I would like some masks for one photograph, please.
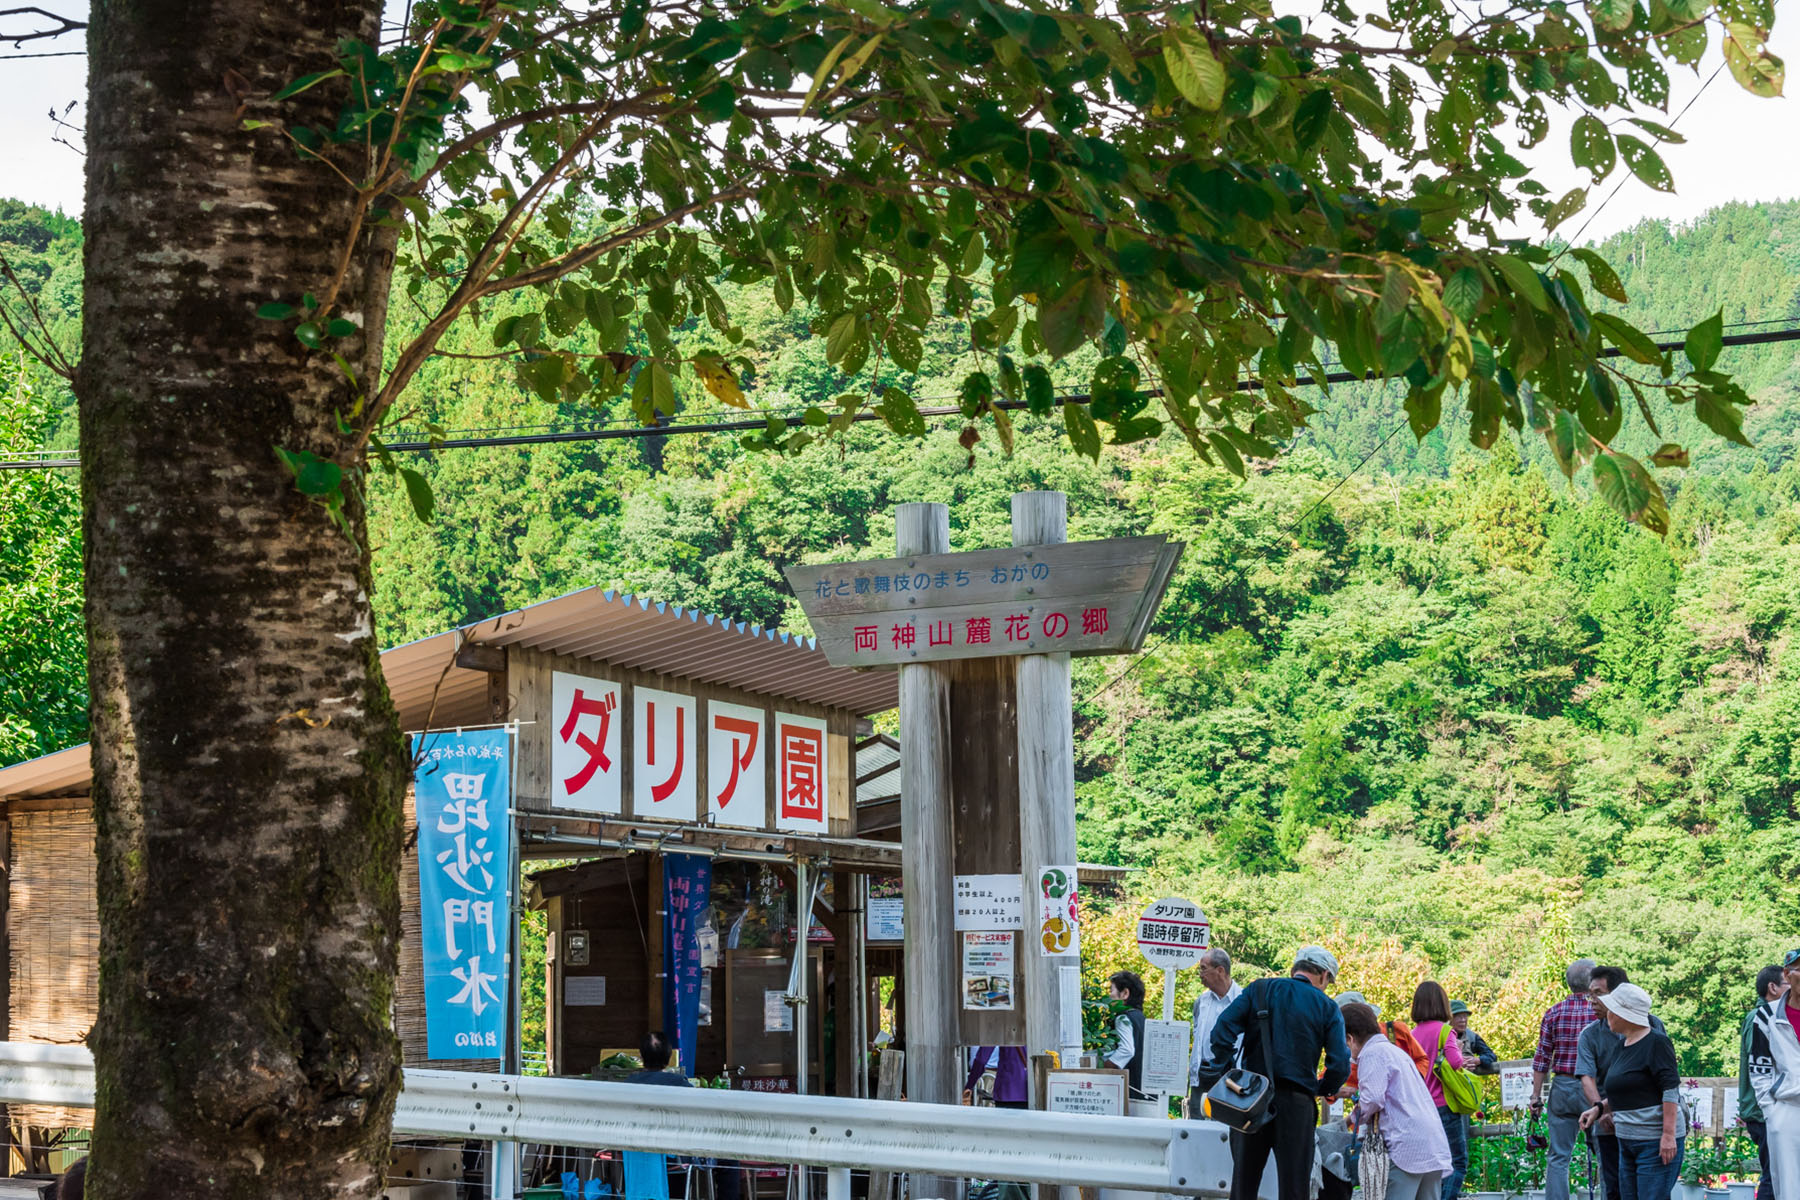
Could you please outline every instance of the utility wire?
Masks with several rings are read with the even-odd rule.
[[[386,443],[387,450],[398,453],[430,453],[438,450],[540,445],[613,440],[633,440],[694,434],[740,433],[764,430],[772,420],[791,429],[804,426],[804,416],[771,412],[748,418],[651,426],[628,424],[540,433],[499,436],[395,441]],[[1748,346],[1800,340],[1800,328],[1724,336],[1723,346]],[[70,468],[79,466],[79,457],[25,459],[0,459],[0,470]],[[1380,382],[1385,377],[1340,371],[1299,381],[1298,386],[1361,382]],[[951,406],[920,407],[919,414],[927,419],[960,415],[960,408]],[[1025,400],[993,400],[994,408],[1014,412],[1028,407]],[[864,411],[848,415],[852,424],[883,420],[882,414]],[[1072,393],[1057,399],[1063,405],[1088,403],[1092,397],[1086,393]],[[1255,380],[1244,380],[1237,384],[1238,391],[1254,391],[1263,385]],[[1659,351],[1681,350],[1683,342],[1655,342]],[[1601,350],[1597,357],[1619,357],[1622,352],[1614,347]],[[1152,398],[1161,394],[1160,390],[1150,389],[1144,393]]]

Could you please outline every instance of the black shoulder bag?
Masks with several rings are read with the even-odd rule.
[[[1208,1091],[1206,1098],[1208,1116],[1241,1133],[1254,1132],[1268,1123],[1273,1117],[1272,1101],[1273,1087],[1272,1035],[1266,981],[1260,981],[1252,986],[1256,1016],[1259,1026],[1266,1076],[1239,1066],[1230,1070]]]

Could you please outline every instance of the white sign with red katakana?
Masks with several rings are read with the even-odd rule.
[[[698,820],[697,755],[697,702],[695,697],[641,687],[633,687],[634,765],[633,815],[642,818],[690,822]]]
[[[829,798],[826,722],[820,719],[777,712],[776,718],[777,772],[776,829],[785,832],[826,834],[828,830]]]
[[[550,730],[551,752],[551,806],[612,815],[623,812],[621,729],[624,715],[619,711],[621,685],[602,679],[558,671],[553,673]]]
[[[761,709],[718,701],[707,701],[707,753],[709,808],[717,824],[760,829],[766,827],[766,770],[767,758],[766,715]]]

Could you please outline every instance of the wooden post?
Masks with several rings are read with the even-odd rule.
[[[959,1099],[959,977],[954,928],[951,752],[950,747],[950,675],[945,665],[916,664],[899,667],[899,696],[901,759],[902,850],[905,864],[904,925],[907,1096],[912,1101],[953,1104]],[[947,505],[909,502],[898,506],[896,517],[896,553],[901,557],[947,553],[950,547]],[[915,1196],[951,1196],[933,1179],[914,1177]]]
[[[1045,956],[1035,943],[1034,908],[1040,873],[1044,867],[1076,863],[1072,712],[1068,653],[1024,655],[1017,659],[1017,714],[1021,863],[1028,922],[1020,947],[1028,1053],[1060,1050],[1065,1065],[1077,1062],[1081,1046],[1063,1044],[1059,968],[1070,960]],[[1067,540],[1066,496],[1059,492],[1028,492],[1012,496],[1013,543],[1018,548],[1060,543]]]

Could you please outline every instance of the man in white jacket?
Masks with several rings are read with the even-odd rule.
[[[1800,1006],[1800,948],[1786,953],[1783,963],[1784,977],[1790,986],[1786,995],[1759,1008],[1754,1016],[1747,1058],[1752,1086],[1764,1115],[1775,1200],[1800,1200]]]

